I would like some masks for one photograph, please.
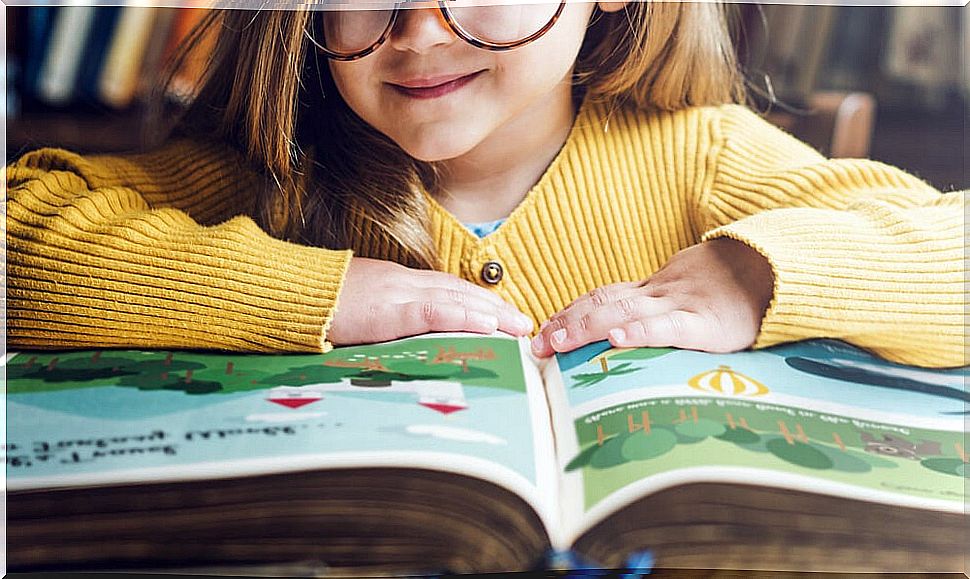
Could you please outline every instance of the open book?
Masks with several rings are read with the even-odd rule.
[[[613,349],[604,341],[544,361],[533,358],[526,339],[465,334],[433,334],[375,345],[339,348],[324,355],[255,355],[111,350],[16,354],[6,359],[8,564],[11,570],[153,568],[319,561],[335,567],[364,565],[404,572],[518,570],[536,568],[549,548],[570,549],[606,567],[619,567],[631,551],[650,550],[661,568],[961,571],[967,546],[965,489],[970,472],[964,427],[968,412],[967,369],[927,370],[886,363],[839,341],[817,340],[727,356],[672,349]]]

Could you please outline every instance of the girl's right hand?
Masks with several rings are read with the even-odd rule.
[[[492,292],[448,273],[412,269],[393,262],[353,256],[336,305],[336,310],[326,339],[336,346],[387,341],[408,336],[432,332],[463,332],[490,333],[500,330],[516,336],[530,334],[534,326],[532,320]]]

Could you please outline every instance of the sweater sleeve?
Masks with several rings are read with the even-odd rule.
[[[723,105],[712,127],[712,151],[707,160],[709,178],[698,205],[706,230],[702,240],[731,236],[757,250],[770,262],[774,275],[774,294],[753,347],[761,348],[789,341],[826,337],[844,340],[895,362],[928,367],[954,367],[968,364],[965,343],[966,271],[965,214],[969,209],[965,192],[943,193],[902,170],[872,160],[828,159],[741,105]]]
[[[352,251],[336,251],[297,245],[269,237],[249,216],[262,178],[224,146],[177,140],[149,153],[121,156],[82,156],[59,149],[43,149],[29,153],[7,168],[7,290],[8,338],[11,349],[123,347],[136,348],[194,348],[260,352],[279,351],[326,352],[332,347],[325,339]]]

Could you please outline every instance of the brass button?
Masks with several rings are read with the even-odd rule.
[[[496,261],[489,261],[483,266],[481,274],[482,278],[485,282],[493,285],[498,283],[503,278],[503,269],[500,263]]]

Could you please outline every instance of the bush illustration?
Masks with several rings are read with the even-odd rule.
[[[803,467],[822,470],[833,468],[833,462],[826,454],[809,444],[798,441],[790,443],[783,438],[776,438],[768,441],[765,445],[769,452],[787,462]]]
[[[970,478],[970,464],[958,458],[928,458],[921,461],[921,465],[931,470],[945,474],[963,477]]]
[[[692,439],[689,441],[699,441],[709,437],[716,437],[725,433],[727,429],[725,425],[710,419],[701,418],[696,421],[686,421],[675,425],[674,430],[678,436],[678,440],[687,439]]]
[[[656,427],[647,432],[640,431],[623,433],[606,439],[602,445],[595,443],[584,449],[565,466],[568,473],[588,465],[597,469],[609,468],[637,460],[649,460],[663,455],[675,448],[678,443],[678,437],[672,430],[665,427]]]
[[[748,429],[738,428],[726,430],[720,435],[714,435],[715,438],[736,444],[746,448],[751,445],[755,445],[761,443],[761,436]]]
[[[725,422],[699,416],[696,406],[689,409],[677,408],[669,424],[657,424],[648,411],[630,412],[616,415],[608,421],[596,424],[596,442],[581,450],[567,465],[566,470],[573,471],[587,466],[597,469],[606,469],[633,461],[651,460],[670,452],[679,445],[691,445],[710,439],[728,443],[746,451],[773,455],[786,463],[803,468],[854,473],[867,473],[876,468],[899,468],[898,456],[887,457],[871,451],[870,434],[860,433],[863,448],[846,445],[842,438],[850,433],[828,432],[831,442],[824,442],[810,437],[800,422],[796,422],[793,429],[783,420],[776,420],[778,431],[756,431],[741,417],[725,414]],[[957,445],[960,459],[936,457],[923,459],[922,465],[929,469],[957,476],[969,477],[966,459],[961,446]],[[940,452],[940,443],[923,439],[916,447],[924,452]]]
[[[649,434],[639,433],[632,433],[625,435],[625,439],[622,443],[621,454],[626,460],[648,460],[665,454],[674,448],[678,441],[677,436],[668,430],[655,427]]]

